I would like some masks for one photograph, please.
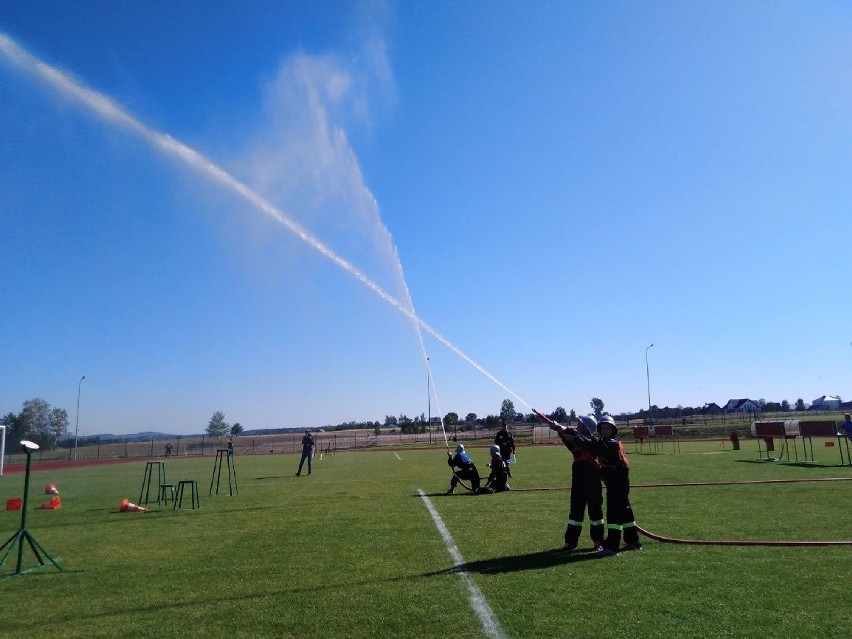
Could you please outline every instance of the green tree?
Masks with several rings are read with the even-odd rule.
[[[211,418],[206,429],[206,433],[211,436],[216,436],[216,437],[225,435],[228,431],[230,426],[225,420],[225,415],[220,411],[215,411]]]
[[[50,432],[54,439],[56,440],[65,436],[68,430],[69,421],[67,412],[63,409],[59,408],[54,408],[50,410],[49,421],[49,426]]]
[[[489,415],[485,418],[485,422],[484,426],[487,428],[497,428],[500,424],[500,418],[495,415]]]
[[[53,430],[54,413],[49,403],[41,398],[34,398],[23,403],[22,411],[18,417],[19,432],[21,437],[29,439],[33,441],[43,448],[50,449],[54,448],[56,443],[56,436]]]
[[[570,424],[574,424],[577,420],[577,415],[573,407],[568,415],[568,423]]]
[[[398,421],[396,417],[392,415],[386,415],[384,423],[385,426],[388,427],[396,426],[398,423]]]
[[[798,411],[804,411],[805,409],[805,404],[803,398],[798,398],[795,405],[795,410]]]
[[[562,424],[569,423],[568,415],[564,407],[560,406],[550,415],[551,419],[557,422]]]
[[[239,436],[244,430],[244,429],[240,423],[234,423],[230,428],[230,434],[233,436]]]
[[[604,412],[604,402],[599,398],[593,397],[590,402],[590,406],[593,410],[593,413],[596,419],[600,419]]]
[[[789,412],[790,410],[790,404],[788,400],[784,399],[781,403],[781,410],[785,412]]]
[[[450,426],[455,425],[459,423],[459,417],[457,413],[453,412],[448,412],[444,418],[444,424]]]
[[[7,429],[6,438],[10,441],[18,441],[24,438],[19,415],[9,411],[0,421],[0,424],[6,425]]]
[[[504,399],[501,406],[500,415],[501,420],[505,421],[506,423],[511,424],[514,420],[515,415],[517,414],[513,403],[510,399]]]

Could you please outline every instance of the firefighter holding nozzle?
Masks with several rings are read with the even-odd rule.
[[[614,419],[608,415],[601,417],[597,425],[598,439],[581,433],[577,429],[561,426],[534,409],[535,414],[544,421],[550,424],[551,429],[559,432],[561,438],[571,442],[597,459],[602,468],[602,477],[607,490],[606,498],[607,510],[607,537],[596,551],[597,557],[609,557],[626,550],[641,550],[642,546],[639,540],[638,532],[629,499],[629,462],[621,442],[617,436],[617,428]],[[623,533],[625,545],[620,547]]]
[[[453,471],[453,476],[447,494],[452,494],[461,479],[470,481],[472,490],[475,495],[479,493],[481,481],[477,468],[465,450],[463,444],[458,444],[455,449],[456,455],[452,456],[447,450],[448,458],[447,463]]]
[[[571,552],[577,549],[586,509],[590,520],[590,534],[594,549],[603,546],[604,532],[603,500],[601,480],[601,466],[597,459],[578,445],[574,439],[568,436],[569,430],[593,438],[596,432],[597,421],[593,415],[577,417],[576,430],[565,427],[552,420],[548,420],[551,429],[556,431],[563,443],[573,455],[571,478],[570,505],[567,524],[564,536],[564,551]]]

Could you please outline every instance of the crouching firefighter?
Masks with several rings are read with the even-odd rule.
[[[478,494],[480,488],[481,480],[477,468],[465,450],[463,444],[458,444],[455,449],[456,455],[452,456],[447,451],[448,457],[447,463],[453,471],[453,475],[451,481],[447,494],[453,493],[460,480],[468,480],[471,484],[471,489],[474,494]]]
[[[602,476],[607,489],[606,501],[607,507],[607,537],[601,547],[597,549],[598,556],[605,557],[614,555],[621,550],[638,550],[642,548],[629,499],[629,462],[621,442],[617,437],[617,429],[614,419],[606,414],[599,421],[597,427],[599,438],[595,439],[574,431],[566,432],[565,437],[573,440],[583,450],[598,458],[602,466]],[[622,533],[626,544],[620,548]]]
[[[486,490],[490,493],[507,491],[511,489],[508,483],[509,471],[506,461],[502,456],[499,445],[492,445],[490,448],[491,459],[489,464],[490,468],[489,476],[486,485]]]

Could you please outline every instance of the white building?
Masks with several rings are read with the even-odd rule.
[[[816,399],[811,403],[810,410],[831,411],[839,410],[841,402],[840,397],[824,395]]]

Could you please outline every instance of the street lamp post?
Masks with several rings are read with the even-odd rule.
[[[78,383],[78,393],[76,414],[75,427],[74,457],[75,462],[77,459],[78,436],[79,416],[79,410],[80,400],[81,386],[82,382],[86,377],[84,374],[80,379]]]
[[[646,376],[647,388],[648,400],[649,422],[650,427],[653,428],[653,418],[651,410],[650,380],[649,371],[648,355],[648,351],[655,345],[652,343],[647,347],[645,352],[646,364]]]
[[[427,364],[427,427],[429,434],[429,443],[432,444],[431,414],[431,385],[430,378],[429,361],[429,357],[426,358]]]

